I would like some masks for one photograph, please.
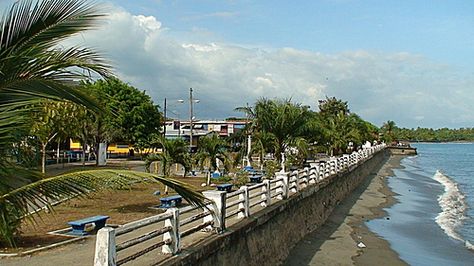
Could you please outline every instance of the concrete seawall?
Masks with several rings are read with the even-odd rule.
[[[290,249],[308,233],[315,230],[323,224],[338,203],[342,200],[368,176],[379,169],[391,154],[386,149],[377,153],[371,158],[359,165],[353,166],[348,170],[323,180],[322,182],[303,189],[289,198],[278,202],[254,214],[249,218],[230,227],[225,233],[207,238],[191,247],[187,247],[185,251],[160,263],[160,265],[274,265],[279,264],[288,256]]]

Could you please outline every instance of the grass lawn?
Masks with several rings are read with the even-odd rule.
[[[17,242],[18,248],[14,249],[0,248],[1,252],[16,252],[46,245],[68,239],[68,237],[59,236],[47,234],[48,232],[69,227],[67,222],[97,215],[104,215],[111,216],[106,223],[120,225],[164,212],[163,211],[149,208],[160,204],[159,198],[163,197],[164,186],[158,183],[154,184],[146,183],[148,184],[136,184],[128,189],[120,190],[106,190],[90,194],[83,198],[77,198],[60,204],[54,207],[54,211],[50,213],[41,212],[39,217],[35,216],[37,222],[35,225],[25,220],[21,227],[21,234]],[[201,187],[201,183],[205,182],[205,177],[175,177],[179,180],[194,186],[196,190],[212,190],[212,187]],[[152,193],[158,190],[161,192],[162,196],[156,196]],[[63,171],[65,172],[71,171],[77,169],[70,168]],[[131,167],[127,166],[127,169],[141,167],[139,166]],[[174,195],[174,190],[169,192]],[[123,168],[125,167],[111,167],[113,168]]]

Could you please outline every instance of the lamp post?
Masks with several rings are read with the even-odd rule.
[[[191,87],[189,90],[189,95],[190,113],[190,148],[190,152],[192,152],[193,134],[193,103],[199,103],[199,100],[195,99],[193,99],[193,90]]]
[[[164,101],[164,124],[163,137],[166,138],[166,129],[167,123],[166,125],[167,119],[167,98],[165,98]]]
[[[164,101],[164,124],[163,137],[167,138],[166,137],[166,130],[167,114],[167,98],[165,98]],[[175,104],[173,104],[173,107],[176,103],[180,103],[180,104],[184,103],[184,100],[180,99],[175,101]],[[180,131],[180,129],[179,128],[178,135]],[[173,112],[172,110],[171,112]]]

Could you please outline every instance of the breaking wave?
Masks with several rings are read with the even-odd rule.
[[[457,240],[464,242],[466,247],[469,249],[474,250],[474,246],[468,241],[463,239],[456,231],[457,228],[462,225],[467,218],[466,216],[467,204],[465,200],[465,197],[459,189],[456,183],[438,169],[433,178],[444,186],[445,193],[438,197],[438,202],[442,210],[436,218],[436,221],[440,227],[444,230],[447,235]]]

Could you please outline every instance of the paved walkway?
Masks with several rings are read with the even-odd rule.
[[[0,265],[13,266],[22,266],[26,265],[33,266],[47,266],[52,265],[56,266],[69,265],[93,265],[95,246],[95,235],[88,238],[62,246],[23,257],[18,257],[4,258],[0,259]],[[165,259],[171,255],[161,254],[161,247],[135,260],[124,265],[150,265],[155,264]],[[161,227],[165,225],[162,221],[161,223],[151,225],[116,238],[118,244],[128,239],[134,238]],[[214,233],[208,232],[197,232],[182,239],[182,248],[185,249],[191,245],[209,236]],[[155,243],[162,240],[162,236],[156,238],[140,244],[124,251],[119,252],[119,259],[123,256],[129,255]],[[225,222],[228,227],[242,220],[235,216]],[[181,230],[183,231],[203,222],[201,218],[195,222],[185,226]],[[201,210],[195,210],[179,217],[181,220],[196,214]],[[263,208],[260,205],[252,208],[253,213]]]

